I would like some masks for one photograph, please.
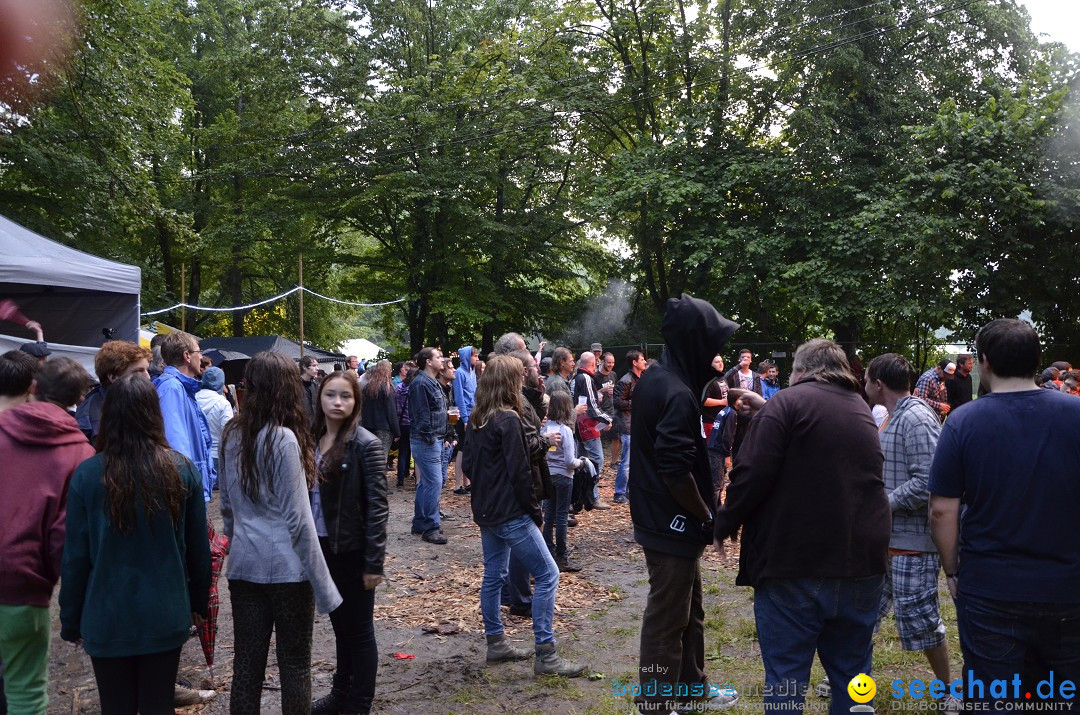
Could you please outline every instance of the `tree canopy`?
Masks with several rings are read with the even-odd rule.
[[[884,1],[800,0],[516,0],[87,0],[79,5],[81,37],[67,59],[49,64],[49,91],[34,105],[11,101],[0,107],[0,211],[49,237],[144,268],[144,306],[179,302],[225,307],[253,302],[295,286],[302,253],[305,284],[324,294],[358,302],[406,301],[364,311],[310,297],[304,304],[306,337],[329,345],[354,335],[359,321],[413,351],[425,344],[489,346],[506,329],[552,337],[570,334],[612,284],[632,297],[625,321],[607,321],[596,339],[651,341],[667,299],[686,291],[707,299],[744,324],[740,339],[783,345],[828,334],[852,349],[905,351],[924,361],[941,326],[965,343],[988,317],[1029,315],[1058,355],[1080,357],[1080,280],[1067,259],[1080,223],[1080,60],[1062,46],[1037,40],[1022,9],[1009,0]],[[295,294],[277,305],[229,313],[187,312],[191,329],[204,335],[276,332],[297,338],[299,304]]]

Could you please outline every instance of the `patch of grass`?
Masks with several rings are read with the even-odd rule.
[[[623,626],[614,628],[609,631],[609,635],[626,638],[635,636],[638,634],[639,628],[637,627]]]
[[[451,702],[469,706],[473,706],[488,700],[487,690],[482,688],[469,687],[455,692],[447,699]]]
[[[635,587],[645,587],[649,585],[649,581],[647,577],[645,578],[641,578],[634,582]]]
[[[559,697],[576,700],[582,699],[584,695],[573,679],[551,675],[544,675],[535,677],[535,681],[525,687],[525,691],[531,693],[552,695],[558,693]]]
[[[735,626],[734,631],[736,636],[744,640],[753,641],[757,641],[758,634],[756,628],[756,622],[751,619],[746,619],[741,621]]]

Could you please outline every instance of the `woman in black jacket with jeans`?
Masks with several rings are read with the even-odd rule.
[[[343,598],[343,604],[330,614],[337,646],[337,668],[330,693],[312,704],[313,714],[368,713],[374,698],[378,658],[373,622],[375,588],[382,581],[388,511],[385,456],[381,440],[359,424],[362,402],[358,381],[353,372],[336,372],[324,380],[319,389],[314,423],[320,479],[312,493],[312,509],[324,556],[335,583]]]
[[[555,599],[559,578],[559,570],[543,539],[540,529],[542,518],[531,467],[522,418],[523,369],[521,359],[508,355],[498,355],[490,360],[484,376],[477,384],[476,399],[465,444],[464,463],[473,485],[471,504],[474,521],[480,526],[484,563],[484,573],[480,596],[489,663],[525,659],[530,651],[516,648],[506,638],[500,612],[500,593],[509,568],[511,552],[535,578],[536,586],[532,604],[532,615],[535,644],[534,673],[578,677],[586,667],[565,661],[556,652],[553,624]]]

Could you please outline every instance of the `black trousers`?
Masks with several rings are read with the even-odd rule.
[[[158,653],[125,657],[103,658],[95,657],[91,658],[98,690],[102,715],[145,715],[172,714],[174,710],[174,688],[181,651],[177,649]]]
[[[398,484],[403,483],[410,470],[411,453],[410,432],[408,425],[401,425],[400,429],[398,463],[396,474]]]
[[[640,633],[640,681],[643,693],[634,700],[641,713],[666,713],[675,709],[678,699],[645,694],[647,684],[654,679],[660,683],[705,684],[704,631],[704,612],[702,602],[702,581],[698,559],[680,557],[644,549],[650,587]]]
[[[375,591],[363,587],[363,556],[361,552],[333,554],[327,546],[327,539],[320,539],[323,554],[332,577],[343,599],[342,605],[330,614],[336,642],[337,665],[332,687],[344,695],[341,711],[366,715],[370,710],[375,691],[378,666],[378,651],[373,622]]]
[[[314,616],[314,593],[310,582],[262,584],[230,579],[229,584],[234,624],[234,653],[233,676],[230,698],[230,712],[234,715],[258,715],[261,710],[261,695],[272,632],[276,634],[276,649],[281,688],[281,710],[284,715],[308,714],[311,707],[311,653]]]

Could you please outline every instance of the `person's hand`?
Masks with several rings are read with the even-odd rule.
[[[588,409],[587,404],[581,404],[576,406],[575,410],[577,415],[583,415],[587,413]]]
[[[38,321],[30,320],[25,324],[26,328],[31,330],[35,332],[37,341],[42,342],[43,340],[43,327]]]
[[[599,426],[599,430],[601,431],[605,431],[610,430],[612,425],[610,423],[606,424],[601,423]]]
[[[376,574],[364,573],[362,577],[363,581],[364,590],[373,590],[384,580],[384,576],[381,574]]]
[[[552,432],[548,434],[550,444],[557,446],[561,446],[562,439],[561,432]]]
[[[193,624],[197,627],[201,627],[205,625],[206,621],[201,615],[195,612],[192,612],[192,620]]]
[[[765,399],[760,395],[752,391],[739,388],[730,388],[729,395],[734,394],[737,398],[733,407],[740,414],[747,416],[751,416],[761,409],[766,403]]]
[[[727,552],[725,544],[723,539],[714,539],[713,545],[716,552],[721,558],[727,558]]]
[[[958,595],[958,584],[957,575],[952,576],[947,578],[946,582],[949,591],[952,597],[955,601]]]
[[[946,415],[950,413],[951,407],[952,406],[946,403],[942,403],[941,409],[942,413]]]

